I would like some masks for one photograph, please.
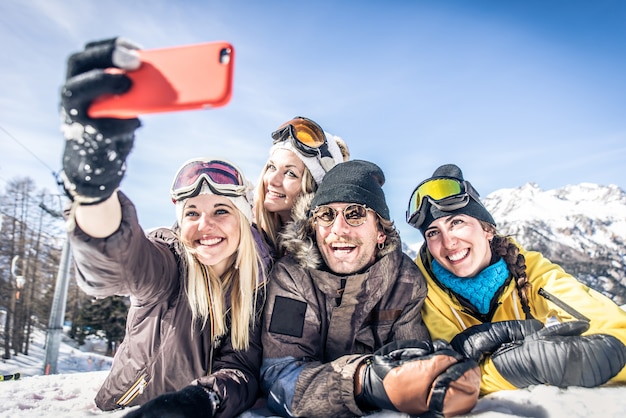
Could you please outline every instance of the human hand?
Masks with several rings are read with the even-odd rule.
[[[459,333],[452,339],[450,343],[454,350],[478,362],[483,354],[489,354],[495,351],[503,344],[524,339],[528,335],[530,335],[544,328],[543,322],[533,319],[528,320],[513,320],[493,322],[488,322],[470,327]]]
[[[62,162],[63,170],[61,177],[65,191],[69,198],[82,204],[94,204],[105,200],[111,196],[122,180],[126,169],[125,161],[132,148],[134,140],[134,132],[140,125],[139,119],[89,118],[88,109],[93,100],[103,95],[125,93],[131,86],[132,82],[126,75],[104,72],[105,68],[115,67],[130,70],[138,68],[141,62],[136,51],[138,46],[121,38],[115,38],[106,40],[88,43],[83,51],[72,55],[68,60],[67,78],[61,92],[61,107],[62,131],[66,140]]]
[[[132,411],[125,415],[125,418],[212,418],[219,406],[219,399],[215,393],[205,390],[202,386],[190,385],[177,392],[169,393],[161,395],[149,401],[137,409]]]
[[[468,412],[476,405],[479,396],[480,380],[480,371],[477,363],[454,351],[449,344],[441,340],[433,342],[410,340],[390,343],[379,350],[365,362],[356,378],[360,392],[355,394],[356,401],[364,410],[384,409],[419,415],[429,412],[440,415],[451,416]]]

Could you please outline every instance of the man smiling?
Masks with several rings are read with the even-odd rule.
[[[385,179],[382,169],[369,161],[353,160],[338,164],[328,172],[312,200],[302,200],[294,207],[292,223],[287,225],[281,240],[287,254],[276,263],[270,276],[262,340],[263,344],[262,389],[268,398],[267,404],[272,413],[284,416],[326,417],[361,416],[380,409],[420,414],[431,410],[449,416],[470,410],[477,401],[479,380],[477,364],[458,355],[446,344],[432,343],[420,313],[426,294],[424,278],[410,258],[402,252],[400,237],[391,220],[382,187]],[[448,410],[444,402],[431,402],[438,378],[447,373],[449,377],[441,390],[444,394],[449,387],[463,386],[461,391],[451,390],[446,392],[456,405]]]

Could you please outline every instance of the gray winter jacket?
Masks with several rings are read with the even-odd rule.
[[[305,221],[307,204],[294,208],[294,223],[288,225],[283,239],[288,254],[276,263],[270,276],[262,337],[263,346],[262,387],[269,409],[283,416],[322,417],[347,417],[364,415],[355,402],[353,391],[356,368],[367,356],[387,343],[395,340],[412,339],[431,340],[422,319],[421,310],[427,291],[425,280],[413,261],[401,251],[399,236],[387,240],[386,246],[375,263],[365,272],[348,276],[335,275],[327,269],[316,246],[305,234],[302,226]],[[345,289],[339,291],[345,278]]]
[[[187,265],[180,257],[180,243],[170,228],[160,228],[146,236],[138,222],[135,207],[123,193],[118,192],[122,208],[122,224],[112,236],[102,239],[92,238],[76,227],[69,235],[77,272],[78,285],[87,293],[99,297],[115,295],[130,295],[131,304],[126,323],[126,335],[116,354],[111,371],[96,397],[98,407],[105,410],[141,404],[163,393],[179,390],[188,385],[196,383],[214,389],[223,400],[218,417],[231,417],[252,406],[258,394],[258,376],[262,353],[260,337],[262,305],[264,301],[265,284],[263,277],[259,277],[256,326],[250,332],[250,348],[245,351],[234,350],[231,344],[230,334],[214,337],[209,328],[202,329],[198,324],[192,324],[192,316],[183,285]],[[253,228],[256,240],[268,266],[269,253],[257,231]],[[230,310],[226,321],[230,330]]]

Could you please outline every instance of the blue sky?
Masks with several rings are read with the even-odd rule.
[[[452,162],[458,164],[483,197],[496,190],[535,182],[544,190],[585,182],[626,186],[626,2],[619,0],[509,0],[319,1],[299,2],[259,1],[3,0],[0,4],[0,48],[3,57],[0,69],[0,187],[17,176],[31,176],[40,188],[59,193],[51,173],[59,170],[63,143],[59,128],[58,93],[64,77],[66,57],[89,41],[122,35],[149,49],[218,40],[230,41],[235,47],[234,92],[230,104],[218,109],[143,116],[122,188],[138,205],[139,218],[145,228],[171,224],[176,214],[167,194],[172,176],[183,161],[198,156],[229,158],[243,169],[249,179],[256,183],[271,144],[270,132],[294,115],[308,116],[348,143],[353,157],[378,162],[388,178],[384,187],[393,218],[407,244],[422,240],[418,232],[407,225],[403,215],[411,190],[441,164]]]

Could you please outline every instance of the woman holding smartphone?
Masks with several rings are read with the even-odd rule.
[[[252,225],[251,188],[239,169],[227,160],[197,158],[183,164],[172,182],[170,196],[175,205],[177,223],[171,228],[161,228],[146,234],[139,224],[134,204],[118,188],[124,175],[127,156],[133,145],[138,119],[91,119],[86,112],[92,100],[103,94],[121,93],[130,86],[124,75],[105,73],[102,68],[117,66],[125,69],[134,56],[122,41],[111,40],[88,45],[85,51],[71,57],[68,66],[68,79],[62,90],[61,109],[65,139],[62,184],[72,203],[67,215],[70,240],[77,271],[78,285],[93,296],[130,295],[125,337],[116,355],[111,371],[94,400],[100,409],[107,410],[142,405],[126,415],[133,418],[162,416],[191,417],[234,417],[249,407],[256,401],[261,358],[260,317],[264,300],[266,270],[269,264],[269,251],[259,233]]]
[[[326,172],[338,163],[349,159],[349,150],[342,138],[326,133],[315,121],[301,116],[297,116],[281,125],[272,135],[273,143],[269,153],[269,157],[262,171],[256,192],[254,208],[256,223],[263,232],[265,239],[273,249],[276,256],[280,256],[284,252],[279,243],[279,235],[285,225],[292,220],[292,208],[303,195],[310,195],[316,191]]]

